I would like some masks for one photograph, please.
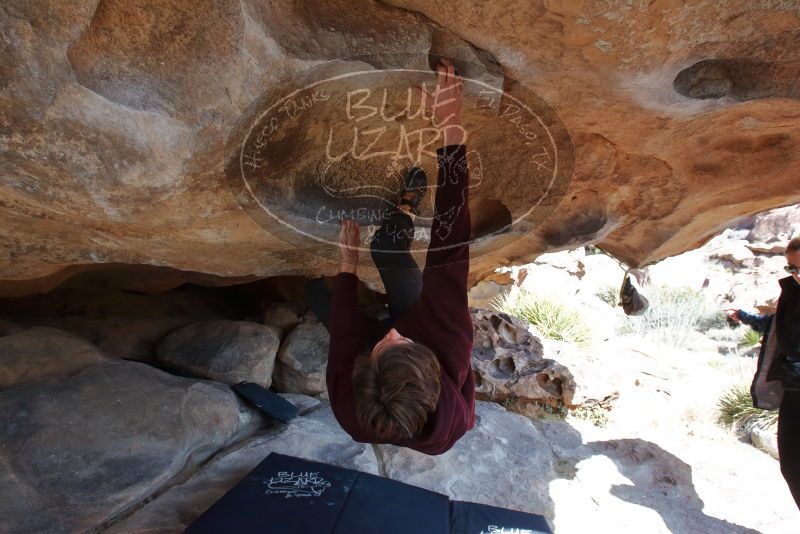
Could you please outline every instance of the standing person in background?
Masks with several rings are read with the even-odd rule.
[[[426,106],[432,103],[434,124],[439,130],[443,145],[436,150],[439,169],[433,221],[425,268],[422,273],[410,253],[418,207],[428,185],[423,169],[412,167],[407,174],[398,210],[388,215],[371,241],[371,254],[384,284],[389,302],[390,322],[378,322],[357,309],[356,296],[360,233],[357,221],[342,220],[339,241],[342,258],[341,272],[336,276],[332,298],[328,298],[322,281],[312,281],[307,289],[311,307],[330,331],[330,347],[326,378],[332,410],[341,427],[356,441],[366,443],[391,443],[433,455],[444,453],[474,425],[475,386],[471,366],[473,327],[467,303],[467,282],[471,226],[468,202],[469,179],[464,130],[461,125],[462,81],[450,60],[444,60],[438,67],[438,82],[434,95],[421,91]]]
[[[778,445],[781,470],[796,503],[800,509],[800,236],[790,241],[785,251],[787,263],[785,270],[791,275],[780,280],[781,291],[775,315],[755,315],[739,310],[729,310],[729,318],[743,323],[764,334],[757,369],[751,389],[754,406],[766,409],[779,408],[778,427]]]

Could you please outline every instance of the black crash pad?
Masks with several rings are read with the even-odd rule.
[[[447,496],[387,478],[277,453],[272,453],[239,483],[189,526],[186,532],[192,534],[230,532],[264,533],[341,534],[365,533],[399,534],[530,534],[551,532],[543,517],[522,512],[462,501],[450,501]]]

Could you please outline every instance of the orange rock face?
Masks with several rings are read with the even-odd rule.
[[[424,150],[424,119],[408,115],[363,117],[347,114],[346,95],[368,88],[374,97],[388,86],[386,113],[397,112],[406,103],[402,85],[433,81],[428,54],[453,56],[466,81],[464,121],[470,135],[470,168],[481,182],[471,189],[473,279],[480,278],[499,264],[529,261],[542,253],[594,242],[630,264],[643,264],[696,247],[739,217],[800,201],[800,5],[745,1],[693,3],[672,1],[596,2],[461,1],[433,3],[422,0],[287,2],[262,3],[253,0],[11,1],[0,7],[3,48],[0,65],[0,297],[33,293],[103,264],[155,266],[188,271],[174,280],[218,281],[290,274],[333,274],[337,269],[334,236],[338,213],[359,213],[365,234],[382,207],[392,203],[393,186],[412,158],[434,178],[437,162]],[[330,98],[319,106],[298,98],[274,131],[261,136],[271,106],[325,78],[346,76],[328,86]],[[381,157],[343,159],[330,166],[330,151],[383,126],[388,134],[369,147]],[[260,186],[244,197],[240,179],[244,153],[262,160],[251,176]],[[374,286],[379,279],[365,251],[362,276]],[[418,227],[429,227],[434,191],[430,191]],[[515,101],[531,108],[526,116],[516,119],[510,110]],[[369,185],[372,196],[338,194]],[[257,210],[260,197],[279,217]],[[425,246],[423,235],[415,252],[422,264]],[[380,76],[352,78],[359,70]]]

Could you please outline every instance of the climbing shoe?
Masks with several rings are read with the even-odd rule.
[[[419,216],[419,207],[426,193],[428,183],[425,171],[419,167],[411,167],[406,174],[404,181],[404,189],[397,206],[404,205],[409,206],[410,210],[415,216]],[[410,193],[410,198],[405,198]]]

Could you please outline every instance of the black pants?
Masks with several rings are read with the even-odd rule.
[[[778,429],[778,445],[781,471],[788,484],[791,493],[799,509],[800,507],[800,391],[792,390],[785,390],[782,402],[779,410]]]
[[[414,224],[411,217],[400,211],[386,217],[370,243],[371,255],[380,275],[386,291],[390,318],[382,323],[386,328],[397,319],[411,306],[419,300],[422,287],[422,272],[409,251],[414,235]],[[317,318],[329,329],[329,320],[332,295],[322,278],[309,280],[306,286],[306,295]]]

